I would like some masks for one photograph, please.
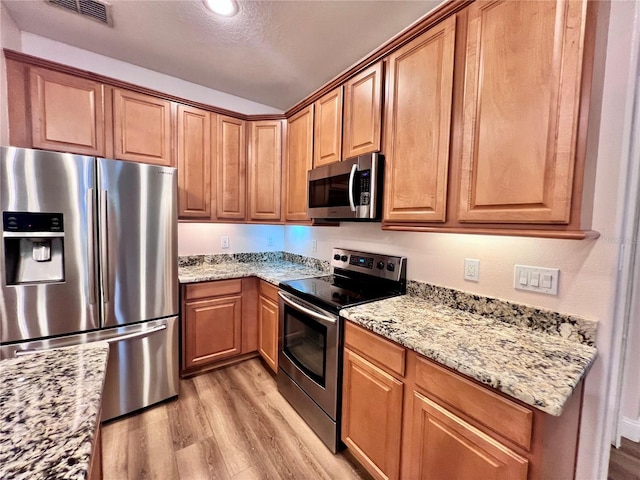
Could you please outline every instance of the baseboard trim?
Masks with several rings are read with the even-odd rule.
[[[636,420],[625,417],[623,417],[620,423],[619,428],[620,437],[624,437],[634,442],[640,442],[640,419],[636,419]]]

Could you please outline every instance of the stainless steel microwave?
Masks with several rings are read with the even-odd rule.
[[[380,153],[375,152],[318,167],[308,171],[308,214],[310,218],[345,220],[374,221],[381,219],[383,166],[384,158]]]

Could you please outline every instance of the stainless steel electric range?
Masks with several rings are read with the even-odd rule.
[[[342,353],[344,320],[339,317],[339,309],[406,293],[406,258],[335,248],[333,252],[331,263],[331,275],[284,282],[280,283],[279,300],[279,366],[277,378],[279,390],[311,427],[334,454],[341,447],[340,438],[342,375]]]

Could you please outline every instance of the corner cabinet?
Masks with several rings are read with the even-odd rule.
[[[458,219],[463,222],[568,224],[570,219],[575,168],[587,6],[587,1],[551,1],[517,2],[500,0],[475,2],[469,7],[468,14],[466,50],[462,157]]]
[[[105,155],[105,131],[104,86],[100,83],[45,69],[33,67],[29,72],[31,119],[31,141],[22,146],[99,156]],[[14,144],[13,134],[10,142]]]
[[[285,201],[285,220],[295,222],[300,221],[305,222],[309,220],[307,213],[307,171],[312,168],[314,139],[313,130],[314,106],[310,105],[288,119],[287,129],[286,158],[284,172],[284,190],[283,194]]]
[[[249,210],[249,219],[253,221],[278,221],[281,217],[282,137],[282,121],[276,120],[274,121],[258,121],[250,122],[248,166]]]
[[[216,218],[223,220],[244,220],[246,216],[246,122],[232,117],[217,115],[217,135],[216,170]]]
[[[379,61],[347,81],[344,86],[343,147],[343,158],[349,158],[381,150],[382,99],[383,71],[383,62]]]
[[[343,89],[341,85],[315,102],[314,133],[313,167],[317,167],[342,160],[342,131],[343,109]]]
[[[151,96],[118,88],[113,88],[113,138],[114,158],[124,160],[174,167],[176,163],[173,148],[176,104],[166,100]]]
[[[450,151],[449,144],[451,121],[454,63],[455,30],[456,20],[455,16],[445,20],[389,56],[388,63],[388,101],[386,115],[386,150],[384,220],[392,222],[443,222],[446,218],[447,186]]]
[[[279,321],[278,288],[266,282],[261,280],[259,285],[258,308],[258,350],[260,355],[273,372],[277,374],[278,368],[278,347]]]
[[[211,135],[211,113],[196,108],[178,105],[178,176],[179,202],[179,218],[200,218],[209,219],[211,215],[211,152],[212,148]]]

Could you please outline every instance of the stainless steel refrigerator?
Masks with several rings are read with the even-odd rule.
[[[155,403],[178,394],[177,184],[175,169],[71,154],[6,147],[0,147],[0,209],[2,213],[2,244],[0,248],[0,360],[41,350],[96,341],[109,341],[110,351],[103,400],[103,420],[107,420]]]

